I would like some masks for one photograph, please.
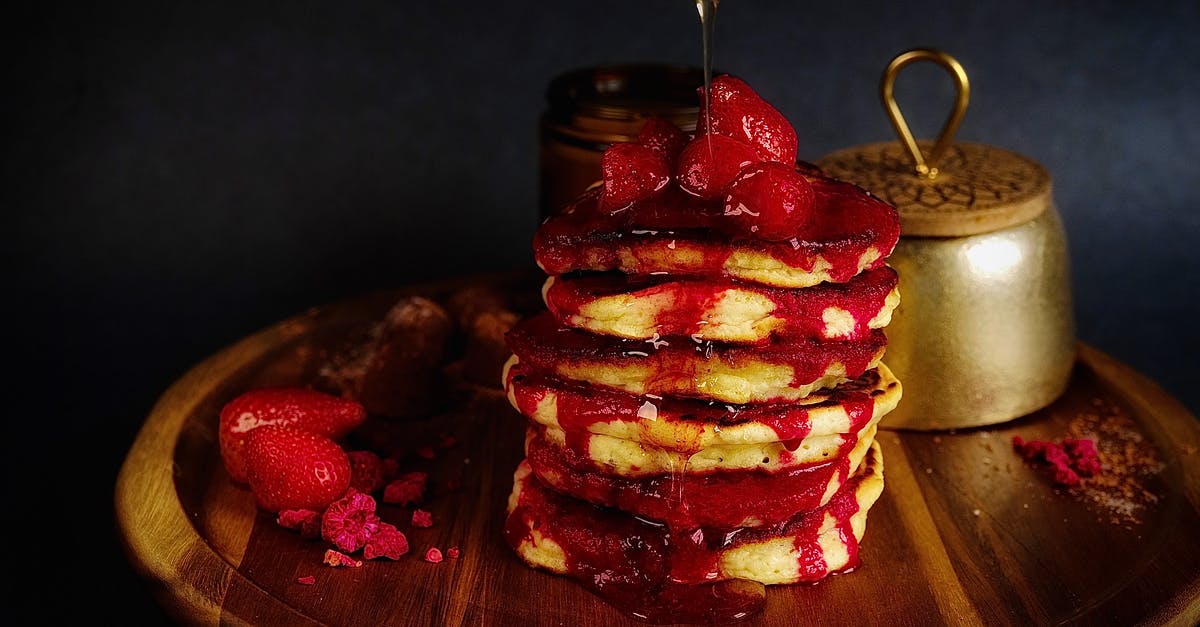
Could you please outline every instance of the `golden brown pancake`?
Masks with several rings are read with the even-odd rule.
[[[808,438],[859,432],[870,420],[877,419],[893,409],[902,397],[902,386],[883,362],[854,380],[834,388],[821,390],[794,403],[776,404],[733,405],[696,399],[638,396],[565,380],[533,371],[513,356],[506,366],[503,379],[509,400],[518,411],[534,422],[572,434],[591,433],[640,442],[649,446],[691,454],[708,447],[796,441]]]
[[[646,522],[619,510],[593,505],[552,491],[537,480],[526,461],[515,472],[505,528],[506,541],[528,565],[584,579],[602,573],[609,577],[652,583],[669,579],[684,583],[699,583],[741,578],[773,585],[815,580],[858,564],[858,546],[865,533],[867,512],[883,490],[883,460],[878,444],[873,444],[858,471],[824,507],[799,514],[784,523],[759,528],[670,530],[667,526]]]
[[[731,222],[724,214],[723,199],[703,200],[674,188],[638,202],[628,209],[607,212],[599,207],[600,189],[591,189],[543,223],[534,235],[534,250],[537,264],[552,277],[578,271],[611,271],[652,276],[660,274],[731,278],[772,286],[794,288],[811,286],[824,282],[845,282],[860,272],[882,266],[899,239],[899,220],[895,209],[859,187],[815,173],[816,215],[796,237],[783,241],[768,241],[728,231]]]
[[[564,378],[639,395],[680,396],[709,399],[734,404],[797,401],[822,388],[828,388],[857,378],[881,361],[887,342],[882,330],[872,330],[865,339],[840,342],[809,340],[771,343],[761,346],[741,346],[684,340],[644,342],[603,337],[559,325],[547,311],[519,322],[507,335],[508,345],[521,361],[534,370]]]
[[[781,289],[743,282],[670,277],[634,277],[613,273],[549,277],[543,288],[544,302],[560,323],[604,335],[643,340],[677,337],[736,343],[761,343],[774,338],[812,338],[836,340],[861,339],[873,329],[886,327],[899,300],[896,271],[886,266],[863,272],[846,283],[824,283],[804,289]]]

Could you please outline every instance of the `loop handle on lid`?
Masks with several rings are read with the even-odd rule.
[[[903,53],[894,58],[886,68],[881,81],[881,98],[893,127],[911,157],[917,175],[933,180],[938,174],[936,164],[952,140],[965,114],[969,99],[969,84],[967,76],[961,64],[947,53],[934,49],[914,49]],[[901,69],[916,61],[931,61],[944,68],[954,77],[956,84],[956,101],[940,132],[937,140],[928,157],[923,155],[901,113],[893,93],[895,80]]]

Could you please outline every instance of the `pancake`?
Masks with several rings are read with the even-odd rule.
[[[556,428],[537,426],[547,442],[569,450],[580,459],[590,460],[592,466],[603,473],[625,477],[643,477],[673,473],[705,473],[717,471],[746,470],[775,473],[841,457],[848,453],[879,420],[873,419],[858,432],[810,437],[792,441],[710,446],[691,453],[659,448],[641,442],[582,432],[568,433]]]
[[[646,340],[664,337],[696,337],[713,341],[759,344],[773,338],[809,338],[845,340],[864,338],[870,330],[886,327],[899,300],[896,272],[886,266],[863,272],[846,283],[825,283],[799,290],[774,288],[725,280],[678,279],[661,277],[632,277],[610,273],[595,275],[548,277],[542,292],[546,305],[560,323],[604,335]]]
[[[883,460],[878,444],[873,444],[857,473],[823,507],[799,514],[784,523],[759,528],[723,530],[673,530],[614,509],[596,506],[560,494],[541,485],[525,461],[516,469],[504,533],[507,542],[528,565],[598,584],[595,578],[648,587],[667,581],[696,584],[739,578],[773,585],[820,580],[830,573],[855,567],[859,563],[858,546],[865,533],[867,512],[883,490]]]
[[[841,342],[803,340],[752,347],[685,340],[647,342],[604,337],[559,325],[548,311],[520,321],[506,336],[513,353],[533,370],[634,394],[676,395],[738,404],[798,401],[819,389],[832,387],[858,377],[879,364],[886,346],[886,337],[881,329],[872,330],[865,339]]]
[[[573,450],[548,443],[537,428],[527,429],[526,456],[532,470],[542,484],[566,495],[595,504],[613,507],[648,520],[663,522],[674,528],[712,527],[717,528],[756,527],[784,522],[799,512],[817,508],[825,504],[857,469],[874,439],[876,427],[864,431],[856,445],[845,455],[826,461],[806,464],[774,473],[751,470],[698,473],[677,473],[631,478],[602,473]]]
[[[650,446],[686,453],[694,453],[707,447],[802,440],[806,438],[858,432],[871,420],[880,418],[896,406],[902,396],[902,386],[885,364],[881,363],[858,378],[831,389],[821,390],[792,404],[731,405],[692,399],[643,397],[563,380],[531,370],[514,356],[505,366],[503,381],[510,402],[522,415],[537,423],[573,434],[592,433],[641,442]]]
[[[610,271],[646,275],[663,274],[729,278],[778,287],[799,288],[826,282],[842,283],[863,271],[883,266],[899,239],[899,220],[895,209],[857,186],[818,175],[812,180],[816,198],[815,215],[795,238],[779,242],[750,238],[730,229],[737,227],[724,214],[723,199],[705,201],[672,186],[623,210],[603,211],[598,204],[601,189],[591,189],[542,223],[533,236],[536,263],[550,276],[579,271]]]

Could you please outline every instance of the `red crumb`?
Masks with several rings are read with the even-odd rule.
[[[451,435],[446,435],[441,438],[440,446],[444,449],[449,449],[457,446],[458,442],[457,438]]]
[[[460,549],[456,546],[447,549],[445,553],[446,557],[453,559],[458,559],[460,556]]]
[[[350,487],[369,495],[379,489],[383,484],[383,463],[377,454],[369,451],[352,451],[347,453],[351,468],[351,474]]]
[[[435,458],[436,454],[432,446],[425,445],[417,449],[416,454],[420,457],[424,459],[431,460]]]
[[[324,555],[324,563],[332,567],[361,567],[362,561],[354,559],[350,556],[332,549],[327,549]]]
[[[339,549],[352,553],[362,548],[379,527],[380,519],[376,514],[376,500],[367,494],[353,492],[329,505],[323,516],[321,537]]]
[[[367,560],[383,557],[397,561],[401,556],[409,552],[409,544],[405,535],[394,526],[387,523],[380,523],[378,530],[372,535],[363,549],[363,555]]]
[[[1095,445],[1091,439],[1082,439],[1064,438],[1063,447],[1070,458],[1074,469],[1080,476],[1089,477],[1099,473],[1103,468]]]
[[[308,576],[302,576],[297,579],[297,583],[304,585],[314,585],[316,580],[314,576],[310,575]]]
[[[398,459],[394,457],[387,457],[382,460],[382,480],[386,482],[394,479],[399,471],[400,463]]]
[[[438,548],[434,547],[429,549],[426,553],[424,558],[426,562],[433,563],[439,563],[443,561],[443,557],[442,553]]]
[[[322,517],[320,512],[304,509],[280,510],[277,519],[277,523],[286,529],[298,531],[302,537],[310,539],[321,537]]]
[[[414,527],[428,528],[433,526],[433,521],[431,513],[423,510],[418,509],[413,512],[411,522]]]
[[[445,487],[448,492],[452,493],[456,492],[460,490],[462,486],[461,480],[457,479],[450,479],[445,482]]]
[[[387,484],[384,489],[383,496],[384,502],[403,506],[418,503],[423,501],[428,479],[428,474],[424,472],[409,472],[401,475]]]
[[[1049,467],[1055,485],[1067,487],[1079,485],[1082,476],[1087,477],[1093,476],[1102,469],[1094,444],[1091,440],[1066,438],[1062,443],[1047,441],[1026,441],[1018,435],[1013,437],[1012,444],[1015,451],[1027,462]]]

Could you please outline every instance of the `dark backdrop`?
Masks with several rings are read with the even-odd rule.
[[[9,539],[8,570],[19,583],[7,609],[21,617],[162,620],[117,550],[111,526],[111,495],[118,466],[156,396],[195,362],[249,333],[313,305],[419,279],[531,264],[530,239],[536,220],[536,121],[550,77],[577,66],[630,61],[698,64],[701,44],[694,9],[687,0],[487,3],[462,0],[450,3],[106,4],[8,14],[8,94],[4,99],[4,213],[17,402],[6,421]],[[716,65],[745,77],[799,129],[801,158],[813,159],[836,148],[893,137],[876,95],[879,73],[893,55],[912,47],[933,45],[956,55],[971,76],[974,96],[959,138],[1007,147],[1042,162],[1054,177],[1055,197],[1069,233],[1079,336],[1157,380],[1197,413],[1198,277],[1200,114],[1200,19],[1197,2],[1028,1],[982,2],[758,2],[727,0],[717,19]],[[943,73],[931,66],[914,66],[896,88],[920,136],[933,134],[952,95]],[[99,607],[74,600],[86,590],[100,592]]]

